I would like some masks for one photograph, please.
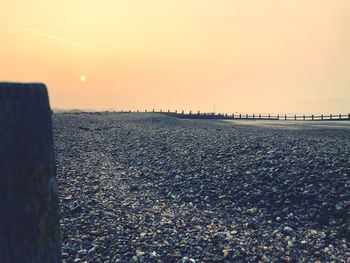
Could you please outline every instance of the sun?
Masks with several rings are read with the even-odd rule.
[[[80,78],[81,83],[82,82],[86,82],[87,79],[85,75],[81,75]]]

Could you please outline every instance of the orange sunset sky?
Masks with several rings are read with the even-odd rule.
[[[271,0],[129,0],[1,0],[0,17],[0,81],[43,82],[48,86],[52,108],[109,109],[123,110],[150,109],[167,109],[213,111],[213,104],[219,112],[278,113],[349,113],[350,107],[350,0],[295,0],[291,1]]]

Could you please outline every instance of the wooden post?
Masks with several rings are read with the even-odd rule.
[[[155,111],[153,108],[152,112],[154,113]]]
[[[330,114],[330,120],[332,120],[332,114]]]
[[[177,110],[175,110],[176,115],[177,114]]]
[[[241,115],[240,113],[239,116],[240,120],[242,116]]]
[[[312,114],[311,118],[312,116],[312,120],[314,120],[314,115]]]
[[[279,120],[279,113],[277,116],[277,120]]]
[[[197,115],[200,115],[200,112],[199,109]]]
[[[297,118],[295,114],[294,116],[294,120],[298,119]]]
[[[287,115],[285,115],[285,120],[287,120]]]
[[[259,114],[259,119],[261,119],[261,114]]]
[[[255,114],[253,114],[253,119],[255,119]]]
[[[0,83],[0,211],[0,262],[4,263],[19,262],[51,262],[56,263],[61,262],[60,236],[58,212],[58,198],[55,169],[51,115],[46,87],[42,84]]]
[[[232,116],[233,120],[235,118],[235,114],[233,112]],[[350,114],[349,113],[349,115],[350,115]],[[349,119],[350,119],[350,118],[349,117]]]
[[[268,118],[270,121],[270,114],[268,114]]]
[[[303,115],[303,120],[305,120],[305,115]]]
[[[341,118],[341,114],[339,114],[339,118],[341,121],[342,116]]]
[[[350,120],[350,112],[348,115],[348,119]]]
[[[184,110],[182,110],[182,116],[184,114]]]
[[[248,114],[246,114],[246,119],[248,119]]]
[[[324,116],[323,118],[323,114],[321,114],[321,120],[323,120]]]

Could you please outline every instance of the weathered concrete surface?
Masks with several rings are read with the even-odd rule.
[[[51,111],[49,105],[47,90],[44,84],[40,84],[0,83],[0,262],[4,263],[11,262],[60,262],[60,236],[58,214],[58,204],[53,145],[51,118]]]

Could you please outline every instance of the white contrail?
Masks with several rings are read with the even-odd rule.
[[[43,32],[29,28],[25,27],[23,27],[23,30],[39,35],[43,37],[44,37],[64,43],[76,46],[87,48],[87,46],[78,42],[71,41],[60,37],[56,36]]]

